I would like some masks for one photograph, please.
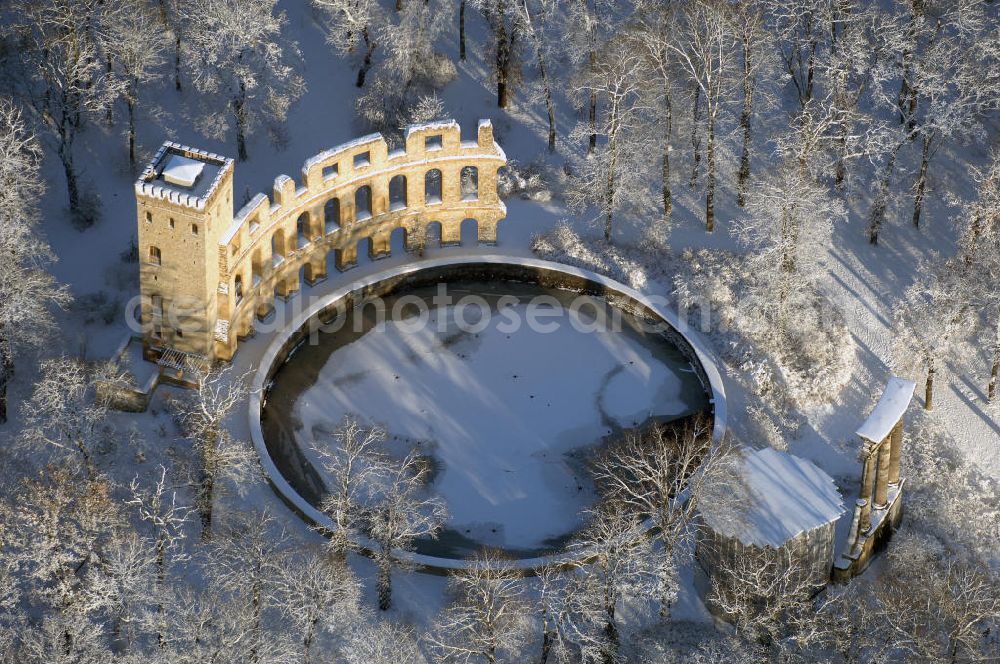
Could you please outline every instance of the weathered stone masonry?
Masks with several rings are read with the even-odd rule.
[[[275,179],[272,198],[260,193],[234,215],[232,207],[233,159],[168,142],[162,146],[136,183],[144,348],[147,358],[173,363],[180,354],[227,360],[234,355],[239,338],[250,334],[255,316],[267,316],[275,296],[286,297],[299,291],[302,278],[312,284],[326,276],[328,255],[333,251],[336,268],[344,270],[356,265],[359,244],[367,244],[371,258],[389,256],[392,233],[401,228],[407,251],[420,249],[437,228],[442,245],[459,244],[463,219],[476,220],[479,243],[496,243],[496,226],[507,214],[497,192],[497,171],[507,162],[504,152],[494,140],[490,121],[480,121],[476,140],[462,141],[458,123],[448,122],[409,127],[403,149],[390,151],[382,135],[373,134],[323,152],[304,162],[300,184],[284,174]],[[174,155],[198,162],[199,179],[190,187],[163,176]]]

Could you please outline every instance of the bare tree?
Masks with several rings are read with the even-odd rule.
[[[278,600],[282,611],[301,632],[301,660],[307,664],[314,661],[314,650],[317,637],[322,634],[348,633],[359,626],[359,612],[360,586],[344,560],[332,560],[321,551],[307,547],[301,554],[288,556],[281,562],[278,577]]]
[[[985,24],[978,3],[959,2],[928,6],[923,1],[913,1],[909,19],[897,15],[878,31],[879,49],[888,55],[879,60],[873,71],[872,98],[877,107],[901,113],[898,125],[880,123],[870,135],[871,155],[880,161],[876,191],[872,201],[868,232],[870,243],[877,244],[881,228],[885,221],[892,178],[900,154],[911,141],[921,138],[920,165],[914,187],[913,223],[919,224],[926,190],[929,165],[939,140],[948,136],[963,137],[974,135],[978,129],[981,113],[997,106],[1000,101],[993,64],[997,60],[995,52],[989,48],[990,40],[980,32]]]
[[[296,74],[290,61],[298,57],[298,44],[283,37],[282,31],[287,21],[284,12],[275,13],[276,0],[200,0],[184,6],[186,30],[184,48],[187,52],[185,63],[190,71],[194,86],[203,93],[222,95],[235,125],[238,156],[240,160],[247,160],[246,136],[263,120],[284,120],[290,105],[303,94],[305,87],[301,77]],[[220,134],[228,129],[228,122],[221,115],[212,117],[219,124],[215,133]]]
[[[134,168],[136,161],[136,113],[143,87],[161,75],[160,69],[165,61],[165,50],[167,46],[167,37],[160,19],[148,0],[117,0],[114,9],[107,18],[103,27],[108,55],[117,65],[122,82],[120,87],[128,112],[128,144],[129,162]]]
[[[123,527],[102,550],[96,564],[90,567],[85,577],[83,596],[89,611],[101,611],[107,616],[105,622],[112,624],[112,641],[116,648],[127,651],[134,649],[134,631],[142,626],[147,604],[153,595],[155,584],[155,557],[150,543],[131,530]]]
[[[433,630],[427,639],[436,661],[468,663],[484,660],[490,664],[520,656],[529,632],[523,583],[518,572],[496,552],[487,550],[474,555],[464,568],[452,574],[449,585],[453,600],[441,613]]]
[[[958,268],[963,288],[967,290],[971,303],[984,313],[985,323],[984,333],[992,347],[989,354],[991,358],[987,392],[988,401],[996,397],[1000,372],[1000,292],[987,275],[1000,274],[1000,153],[995,153],[989,165],[982,170],[974,169],[973,174],[978,186],[976,199],[961,206],[959,253],[961,262]],[[979,323],[978,317],[972,320]]]
[[[573,186],[566,195],[569,206],[578,210],[594,204],[603,220],[605,242],[612,243],[613,220],[615,212],[634,202],[646,187],[639,169],[635,167],[635,159],[640,158],[645,152],[641,144],[648,136],[648,132],[641,130],[645,99],[640,93],[643,87],[641,79],[644,61],[631,45],[625,41],[611,42],[598,55],[593,67],[593,79],[584,79],[577,91],[590,91],[604,101],[604,110],[596,126],[580,125],[574,134],[595,131],[606,140],[585,157],[578,160]]]
[[[519,44],[524,26],[522,22],[527,8],[526,4],[519,4],[519,0],[469,0],[470,4],[480,9],[490,29],[491,44],[494,55],[492,59],[492,71],[496,84],[497,104],[499,108],[508,108],[511,93],[520,76]]]
[[[422,537],[435,537],[447,517],[445,505],[439,497],[427,495],[426,485],[431,469],[416,453],[410,452],[406,457],[394,463],[383,471],[380,487],[370,504],[366,505],[364,512],[364,525],[366,533],[378,547],[373,553],[378,568],[377,589],[379,608],[384,611],[391,607],[391,573],[394,560],[394,552],[410,550],[415,539]]]
[[[372,65],[374,51],[377,46],[376,33],[388,19],[377,0],[312,0],[313,5],[322,11],[325,21],[327,43],[343,56],[355,53],[358,48],[363,45],[363,60],[357,75],[356,86],[360,88],[364,86],[367,75]]]
[[[174,402],[177,416],[186,434],[192,441],[197,458],[197,506],[200,516],[203,541],[211,538],[214,501],[221,482],[226,478],[240,482],[256,467],[256,459],[245,443],[234,439],[223,424],[232,410],[247,398],[246,374],[236,375],[231,367],[208,371],[199,380],[197,389],[192,394]]]
[[[312,448],[329,480],[326,494],[320,504],[320,509],[332,519],[336,527],[335,531],[330,533],[329,548],[335,557],[343,558],[348,550],[351,535],[360,529],[365,505],[371,499],[379,478],[389,470],[390,462],[383,449],[387,439],[387,431],[379,425],[366,426],[355,416],[347,415],[337,426],[332,435],[332,444],[313,444]]]
[[[990,643],[990,635],[1000,624],[1000,580],[995,572],[983,564],[967,560],[960,552],[948,550],[932,536],[914,534],[895,541],[889,553],[890,568],[873,591],[882,628],[901,650],[919,661],[988,661],[995,653],[995,643]]]
[[[883,42],[877,36],[887,21],[877,6],[838,1],[832,7],[833,34],[829,56],[817,60],[816,69],[826,82],[829,103],[833,108],[832,116],[836,119],[831,128],[834,136],[836,158],[834,166],[835,183],[839,187],[843,186],[848,174],[848,166],[855,158],[864,155],[865,136],[857,130],[865,115],[860,107],[861,99],[873,81],[873,73],[880,58],[886,54],[879,48]]]
[[[16,71],[13,87],[50,140],[62,164],[66,180],[70,212],[77,214],[82,209],[74,151],[75,140],[84,123],[86,114],[104,110],[117,95],[116,81],[107,74],[98,33],[98,27],[106,8],[101,0],[83,0],[78,2],[65,0],[19,0],[11,4],[9,15],[13,20],[3,28],[3,33],[11,38],[12,63]],[[94,220],[78,218],[87,225]]]
[[[711,587],[706,599],[713,608],[736,626],[737,630],[767,648],[773,661],[788,647],[803,648],[817,639],[819,633],[815,621],[812,597],[816,589],[810,575],[787,549],[773,549],[769,547],[739,546],[735,553],[724,552],[717,557]]]
[[[739,122],[742,135],[742,143],[737,183],[737,201],[740,208],[746,205],[751,169],[752,133],[755,105],[762,79],[766,80],[775,77],[771,76],[764,77],[770,65],[769,56],[775,46],[765,24],[765,7],[762,1],[741,2],[732,14],[733,32],[736,37],[740,53],[742,98],[742,105]]]
[[[455,78],[457,72],[449,57],[438,50],[440,40],[447,27],[447,12],[448,0],[435,0],[426,3],[413,0],[404,3],[393,19],[384,21],[376,28],[376,36],[384,54],[369,77],[368,90],[356,100],[356,108],[363,121],[374,130],[386,133],[390,141],[399,140],[397,130],[403,119],[410,116],[414,107]]]
[[[704,102],[707,127],[707,171],[705,220],[707,232],[713,232],[715,224],[716,166],[716,123],[730,93],[736,40],[728,14],[730,10],[728,4],[714,0],[694,0],[684,7],[682,20],[677,23],[676,39],[668,45],[676,55],[681,66]]]
[[[748,198],[749,215],[738,222],[737,235],[741,245],[752,250],[750,262],[760,296],[757,300],[769,314],[779,345],[788,342],[788,330],[802,323],[803,304],[816,302],[820,275],[815,267],[824,260],[836,221],[847,219],[847,212],[842,203],[833,197],[817,177],[827,169],[829,134],[836,118],[828,106],[812,102],[803,107],[791,124],[791,131],[777,138],[777,166],[759,178]]]
[[[141,487],[137,477],[129,486],[130,498],[126,499],[126,504],[134,509],[141,520],[151,526],[154,532],[152,545],[154,550],[155,578],[153,594],[157,601],[157,605],[154,619],[158,642],[161,648],[165,642],[164,629],[164,611],[163,600],[166,590],[165,586],[170,562],[184,558],[181,550],[181,544],[185,536],[184,527],[190,519],[192,511],[190,507],[178,503],[176,488],[168,485],[166,468],[161,465],[159,478],[152,487]]]
[[[589,130],[587,137],[587,154],[596,151],[598,138],[597,123],[598,91],[587,88],[586,81],[598,81],[595,71],[599,52],[610,38],[618,33],[619,15],[613,0],[574,0],[564,4],[563,20],[559,27],[559,34],[563,41],[562,48],[574,70],[573,78],[582,81],[571,85],[581,106],[585,108]]]
[[[30,399],[22,405],[25,430],[23,439],[27,444],[48,445],[77,455],[90,476],[96,476],[97,472],[92,451],[107,415],[107,406],[95,397],[93,371],[83,361],[65,357],[44,360],[41,364],[41,374]]]
[[[928,184],[932,159],[943,141],[983,136],[982,117],[1000,108],[1000,76],[995,72],[1000,63],[1000,51],[988,47],[992,44],[983,31],[988,22],[980,5],[960,8],[938,19],[938,30],[947,30],[949,34],[928,43],[915,71],[904,77],[900,98],[908,97],[909,101],[905,106],[907,122],[913,127],[913,138],[920,140],[921,152],[920,163],[914,187],[912,219],[914,226],[919,226]]]
[[[280,601],[278,580],[282,572],[287,541],[284,532],[270,515],[265,512],[239,521],[231,525],[223,536],[216,539],[210,553],[208,571],[217,579],[218,587],[230,597],[232,602],[243,606],[240,612],[242,647],[249,662],[268,661],[267,653],[277,640],[274,634],[265,635],[265,625],[270,622],[265,615],[276,612]]]
[[[200,664],[204,662],[217,662],[221,664],[236,664],[252,661],[251,647],[256,645],[252,638],[252,611],[248,611],[249,605],[238,596],[233,596],[222,590],[209,576],[197,592],[180,583],[172,586],[173,594],[168,603],[169,626],[166,631],[167,641],[161,655],[162,661],[174,664]],[[282,632],[272,631],[255,656],[262,662],[295,662],[295,653]]]
[[[800,104],[804,106],[812,100],[816,81],[817,64],[821,56],[820,50],[832,36],[827,30],[836,30],[836,25],[830,11],[840,2],[828,2],[824,0],[765,0],[763,10],[769,21],[768,31],[774,35],[789,78],[795,87]]]
[[[105,664],[113,659],[114,655],[106,644],[103,626],[93,621],[81,619],[75,616],[67,616],[57,613],[45,615],[37,626],[29,626],[20,634],[20,642],[16,645],[11,661],[24,662],[44,662],[48,664]]]
[[[27,349],[41,347],[54,327],[54,320],[50,312],[51,305],[62,306],[70,300],[68,289],[57,284],[44,268],[56,258],[35,230],[38,219],[36,200],[44,190],[38,174],[42,152],[34,136],[27,128],[21,113],[10,101],[0,99],[0,255],[4,256],[0,263],[0,425],[7,420],[7,392],[14,375],[17,354]]]
[[[673,208],[673,197],[671,185],[671,162],[675,90],[677,75],[677,64],[668,42],[672,39],[672,30],[677,19],[675,6],[642,0],[638,3],[636,12],[639,23],[635,31],[635,46],[643,57],[648,70],[647,74],[648,84],[645,89],[645,94],[652,99],[649,104],[659,119],[658,131],[661,154],[661,192],[664,222],[670,224]]]
[[[590,521],[569,546],[569,551],[575,554],[587,582],[587,591],[599,598],[603,613],[603,645],[601,655],[605,662],[615,662],[620,655],[620,629],[617,611],[619,603],[625,598],[648,596],[657,591],[657,575],[652,564],[651,543],[641,517],[610,503],[600,505],[589,513]]]
[[[564,569],[555,565],[549,565],[539,570],[537,588],[539,597],[537,609],[542,629],[542,637],[540,663],[570,664],[601,661],[606,650],[604,626],[607,619],[602,599],[599,594],[591,591],[585,569],[578,568]]]
[[[49,627],[59,626],[62,631],[61,661],[74,661],[73,656],[90,648],[93,635],[88,630],[96,608],[86,593],[86,579],[102,559],[102,554],[122,524],[117,502],[111,498],[111,487],[104,478],[82,475],[72,466],[47,466],[35,476],[26,479],[18,491],[15,521],[18,527],[16,545],[22,565],[21,573],[28,583],[33,599],[40,600],[48,607]],[[38,637],[48,634],[42,641],[50,648],[52,635],[44,631]]]
[[[426,664],[427,660],[411,629],[389,619],[372,618],[364,621],[349,633],[350,645],[344,649],[343,655],[347,664],[399,664],[403,662],[415,664]]]
[[[659,572],[661,615],[665,617],[676,594],[677,557],[696,533],[694,522],[703,487],[714,481],[726,455],[726,447],[712,440],[712,419],[700,416],[665,425],[654,424],[641,430],[630,430],[596,459],[593,468],[595,480],[604,497],[617,507],[644,518],[651,518],[662,550],[661,568]]]
[[[971,313],[968,298],[970,294],[956,282],[955,260],[949,260],[934,269],[929,269],[931,276],[915,283],[908,288],[896,313],[895,324],[899,332],[899,344],[896,350],[896,358],[901,368],[913,370],[919,366],[926,372],[924,410],[932,410],[934,384],[937,373],[944,360],[953,349],[960,333],[972,327],[969,318]]]
[[[556,7],[554,0],[519,0],[519,8],[520,12],[518,24],[529,37],[536,56],[537,64],[548,121],[548,133],[547,144],[549,152],[554,152],[556,144],[555,108],[552,91],[553,85],[547,63],[552,56],[550,43],[546,36]],[[464,38],[462,44],[462,58],[464,61]],[[463,12],[466,0],[462,0]]]

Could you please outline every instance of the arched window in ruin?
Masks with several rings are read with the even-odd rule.
[[[461,171],[460,177],[461,189],[461,194],[462,200],[478,200],[478,168],[474,166],[466,166]]]
[[[424,196],[425,204],[433,204],[442,202],[442,191],[443,187],[441,170],[433,169],[426,172],[425,177],[425,187]]]
[[[358,188],[355,193],[355,221],[365,220],[372,217],[372,193],[370,185],[365,185]]]
[[[326,201],[324,208],[324,227],[325,234],[329,234],[340,228],[340,201],[336,196]]]
[[[407,183],[405,175],[396,175],[389,181],[389,207],[390,211],[405,209],[408,203],[407,198]]]
[[[149,248],[149,263],[156,265],[161,265],[161,252],[159,248],[151,245]]]
[[[302,248],[308,245],[311,241],[310,230],[310,221],[308,212],[304,212],[297,218],[297,247]]]
[[[462,220],[460,227],[460,241],[463,246],[474,246],[478,244],[478,221],[473,218],[467,218]]]
[[[234,288],[235,300],[237,304],[242,300],[243,296],[243,292],[242,279],[241,275],[237,274],[234,279]]]
[[[283,262],[285,257],[284,254],[285,250],[284,245],[284,241],[282,231],[279,229],[273,233],[271,240],[272,261],[274,266],[278,266]]]

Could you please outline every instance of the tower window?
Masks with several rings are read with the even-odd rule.
[[[155,265],[161,265],[161,252],[159,248],[155,246],[149,246],[149,262]]]
[[[175,226],[175,222],[174,218],[169,218],[169,226],[172,230]]]
[[[151,212],[147,211],[145,213],[145,220],[147,223],[151,223],[152,221],[153,216]]]
[[[197,224],[191,224],[191,234],[197,236],[199,232]]]

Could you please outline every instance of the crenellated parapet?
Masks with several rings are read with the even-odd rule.
[[[206,237],[197,254],[209,269],[196,271],[206,282],[203,320],[198,321],[197,343],[189,343],[186,330],[158,328],[159,335],[148,339],[147,348],[173,348],[222,360],[233,357],[239,337],[250,334],[255,316],[268,316],[275,297],[288,297],[300,289],[302,279],[311,284],[325,277],[330,253],[337,269],[345,271],[356,264],[359,247],[375,259],[389,255],[394,232],[401,233],[407,251],[420,251],[429,241],[447,245],[460,243],[462,220],[474,219],[480,244],[496,243],[496,227],[507,211],[497,192],[497,172],[506,162],[506,155],[494,139],[491,122],[484,120],[478,124],[475,140],[462,140],[460,126],[454,121],[411,126],[405,132],[403,148],[391,150],[381,134],[371,134],[324,151],[304,161],[298,181],[284,174],[276,177],[270,197],[260,192],[237,212],[219,210],[215,202],[223,191],[227,204],[231,199],[233,161],[167,142],[135,184],[141,224],[156,226],[148,214],[160,217],[164,203],[183,204],[205,217]],[[183,271],[170,278],[162,267],[175,252],[169,237],[152,233],[163,247],[140,243],[140,252],[154,252],[159,260],[156,278],[142,279],[144,302],[163,304],[179,286]],[[174,154],[186,159],[167,167]],[[210,332],[207,345],[202,333]]]

